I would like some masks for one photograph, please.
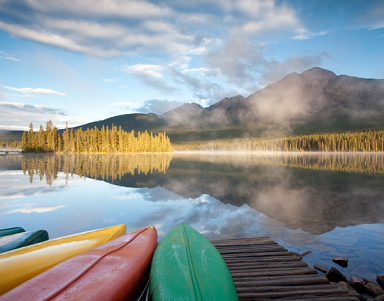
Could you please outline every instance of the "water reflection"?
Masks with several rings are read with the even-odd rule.
[[[372,174],[384,174],[384,153],[344,153],[312,152],[269,152],[249,153],[212,152],[190,153],[186,152],[184,153],[178,153],[178,156],[186,156],[190,159],[198,161],[211,161],[209,162],[232,164],[243,166],[254,165],[277,165],[292,168],[333,171],[337,171]]]
[[[205,194],[215,198],[225,204],[230,204],[240,207],[245,204],[282,223],[290,229],[301,229],[314,235],[328,232],[335,228],[364,224],[380,223],[384,221],[384,154],[331,154],[285,153],[278,155],[268,154],[244,154],[240,155],[218,154],[201,154],[99,155],[62,155],[5,157],[1,158],[1,166],[21,165],[23,172],[29,176],[31,184],[36,176],[50,186],[62,171],[68,184],[68,177],[74,175],[96,179],[126,187],[163,187],[172,192],[185,198],[196,198]]]
[[[165,173],[169,166],[172,158],[172,154],[110,154],[106,155],[90,154],[67,154],[65,155],[51,155],[35,156],[37,155],[22,156],[22,169],[24,173],[29,175],[31,184],[35,175],[39,177],[40,181],[45,178],[47,184],[51,186],[53,181],[57,179],[59,171],[64,172],[67,177],[75,174],[81,177],[87,177],[95,179],[112,180],[121,179],[121,177],[128,173],[132,175],[139,174],[145,174],[157,172]]]

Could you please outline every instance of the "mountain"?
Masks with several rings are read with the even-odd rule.
[[[320,68],[313,68],[300,74],[294,73],[288,75],[279,82],[272,84],[248,97],[248,105],[255,115],[262,120],[277,123],[286,123],[293,126],[312,125],[312,127],[324,128],[324,122],[328,123],[328,128],[342,127],[343,123],[347,125],[345,129],[355,129],[352,127],[359,127],[382,126],[384,107],[384,80],[374,79],[364,79],[342,75],[337,77],[333,72]]]
[[[89,128],[115,125],[129,131],[133,129],[141,131],[147,130],[155,132],[166,131],[172,142],[177,142],[263,136],[275,136],[318,133],[334,131],[338,132],[342,131],[365,130],[374,128],[379,129],[384,128],[384,79],[366,79],[342,75],[338,76],[331,71],[316,67],[299,74],[295,72],[286,76],[281,80],[264,88],[245,98],[240,95],[229,98],[225,98],[207,108],[202,107],[195,103],[187,103],[162,115],[150,114],[129,114],[112,117],[107,119],[82,125],[83,130]]]

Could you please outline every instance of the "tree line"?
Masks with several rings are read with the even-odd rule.
[[[132,131],[128,132],[122,130],[121,125],[118,130],[116,126],[108,127],[103,125],[100,130],[96,127],[84,131],[80,128],[76,130],[68,128],[67,123],[65,129],[61,134],[50,119],[46,124],[45,129],[41,124],[38,132],[34,130],[33,123],[30,123],[29,131],[23,133],[22,140],[22,147],[24,152],[53,152],[58,153],[62,152],[81,153],[126,153],[131,152],[135,153],[154,152],[172,152],[172,147],[169,137],[164,133],[155,134],[145,131],[144,133]]]
[[[256,138],[236,139],[218,140],[203,142],[193,142],[173,146],[177,150],[217,150],[240,151],[311,151],[334,152],[380,152],[384,151],[384,131],[370,131],[366,132],[356,132],[334,133],[307,135],[269,139]]]

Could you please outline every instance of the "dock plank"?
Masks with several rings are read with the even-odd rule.
[[[359,299],[348,294],[344,289],[336,287],[330,283],[327,279],[319,275],[316,270],[310,267],[304,262],[298,254],[289,251],[275,242],[270,237],[263,237],[259,238],[232,239],[216,241],[212,241],[213,245],[218,249],[225,261],[231,273],[238,294],[239,300],[301,300],[324,301],[341,301],[348,300],[355,301]]]

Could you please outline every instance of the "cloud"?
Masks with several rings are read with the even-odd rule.
[[[184,104],[184,103],[179,101],[161,100],[157,99],[153,99],[151,100],[146,100],[142,106],[138,108],[137,109],[138,112],[145,113],[154,113],[158,115],[164,114],[165,113],[171,110]]]
[[[172,1],[155,3],[148,1],[126,1],[112,0],[108,1],[96,0],[81,0],[70,4],[65,0],[52,1],[46,0],[40,1],[18,0],[17,5],[11,0],[2,0],[2,12],[0,16],[0,28],[14,36],[73,51],[101,57],[112,57],[122,55],[141,55],[145,53],[157,53],[173,59],[177,57],[188,55],[200,55],[223,38],[242,35],[252,38],[256,36],[272,36],[271,33],[281,36],[292,36],[302,35],[308,31],[301,23],[295,10],[286,4],[277,5],[274,1],[232,0],[224,0],[213,3],[209,1],[198,1],[194,3]]]
[[[209,66],[211,69],[218,70],[219,74],[225,78],[227,82],[234,84],[240,87],[245,86],[251,86],[253,90],[255,83],[258,79],[258,70],[264,65],[266,60],[264,56],[265,49],[268,49],[268,45],[261,43],[254,43],[248,39],[237,37],[231,39],[226,43],[205,53],[202,57],[204,65]]]
[[[5,0],[1,2],[3,13],[0,13],[0,28],[14,36],[76,52],[99,57],[114,57],[123,55],[157,51],[169,54],[186,53],[194,48],[195,39],[190,37],[191,32],[184,32],[175,25],[178,15],[173,9],[165,5],[158,5],[145,1],[128,1],[124,2],[117,0],[106,1],[96,0],[83,0],[70,4],[66,1],[36,1],[20,0],[16,6],[13,1]]]
[[[48,119],[52,119],[57,127],[59,122],[64,125],[66,120],[70,121],[66,113],[64,113],[61,109],[57,109],[39,105],[32,105],[23,103],[11,102],[0,101],[0,116],[1,124],[0,128],[5,129],[12,129],[16,123],[20,125],[16,127],[20,130],[28,130],[28,125],[32,122],[36,125],[45,124]],[[25,125],[23,126],[21,124]]]
[[[296,11],[285,3],[278,5],[273,1],[264,1],[240,0],[236,1],[235,8],[244,17],[242,23],[237,20],[233,21],[240,24],[233,25],[232,36],[244,36],[248,37],[255,36],[261,36],[265,37],[268,35],[269,39],[276,39],[276,36],[289,35],[292,37],[301,36],[308,31],[301,23],[301,22],[297,15]]]
[[[112,83],[116,81],[115,79],[111,78],[108,79],[108,78],[104,79],[103,80],[103,81],[108,83]]]
[[[104,17],[140,18],[145,18],[166,16],[172,14],[172,12],[167,6],[153,4],[147,1],[137,1],[133,0],[127,1],[109,0],[111,1],[93,0],[79,0],[69,6],[67,0],[57,0],[53,2],[49,0],[43,0],[41,1],[21,1],[25,5],[37,11],[59,15],[78,15],[82,16],[86,11],[88,16],[99,17]]]
[[[300,55],[286,58],[284,61],[279,61],[272,57],[267,56],[271,47],[266,43],[255,43],[247,39],[237,37],[230,40],[226,43],[205,53],[202,57],[204,64],[212,69],[217,71],[221,76],[225,78],[228,84],[233,84],[240,88],[246,89],[247,93],[252,93],[266,85],[277,81],[281,79],[286,75],[294,71],[301,72],[315,66],[321,66],[324,59],[331,57],[328,53],[324,52],[318,53],[305,52]]]
[[[140,64],[128,66],[122,70],[133,75],[144,84],[164,93],[172,93],[176,92],[176,89],[168,84],[163,78],[162,71],[167,67],[155,65]]]
[[[186,73],[181,72],[174,68],[169,68],[172,77],[174,82],[179,85],[187,88],[190,90],[194,97],[193,101],[199,103],[204,106],[210,105],[220,100],[229,95],[239,95],[238,90],[232,88],[231,85],[224,85],[218,82],[216,82],[207,78],[200,78],[192,76]]]
[[[1,51],[0,52],[0,59],[5,59],[14,61],[19,62],[20,62],[22,61],[9,54],[5,52]]]
[[[294,72],[300,73],[313,67],[322,65],[324,59],[333,57],[329,53],[323,52],[317,54],[308,51],[297,56],[289,57],[281,62],[271,59],[269,61],[265,61],[265,66],[261,72],[261,77],[260,84],[264,85],[276,82],[281,79],[288,74]]]
[[[293,5],[278,1],[257,0],[183,1],[170,0],[165,2],[161,1],[80,0],[70,4],[64,0],[50,1],[18,0],[17,4],[11,0],[2,0],[0,18],[0,28],[13,36],[87,55],[105,58],[122,57],[144,60],[142,64],[136,64],[125,67],[123,71],[129,73],[149,87],[166,94],[189,90],[195,98],[216,101],[225,96],[250,93],[259,88],[264,74],[271,65],[275,66],[277,62],[272,58],[268,58],[269,44],[277,41],[291,39],[307,39],[319,34],[324,34],[324,30],[309,30],[302,19],[300,7],[296,10]],[[168,81],[167,73],[171,73],[171,78],[178,87]],[[229,88],[223,89],[224,83]]]
[[[58,95],[62,96],[67,95],[50,89],[38,88],[16,88],[5,86],[1,86],[4,88],[8,90],[20,92],[25,93],[39,94],[50,95]]]
[[[127,66],[124,70],[127,72],[134,74],[143,75],[147,75],[159,78],[163,78],[162,71],[167,67],[157,65],[139,64],[135,64],[137,65]]]

